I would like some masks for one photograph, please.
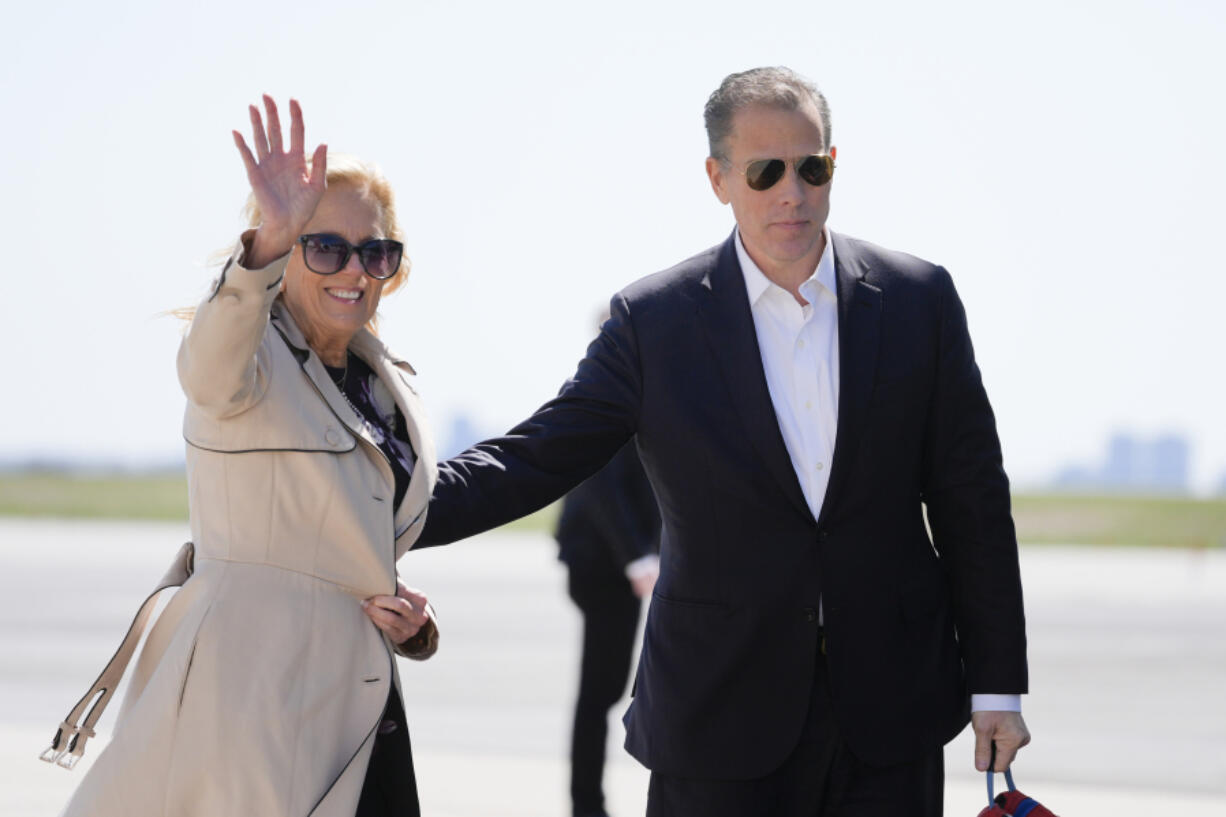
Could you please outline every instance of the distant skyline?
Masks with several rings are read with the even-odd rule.
[[[1088,491],[1186,494],[1190,489],[1190,462],[1192,451],[1187,439],[1182,435],[1171,433],[1150,437],[1143,437],[1123,432],[1113,434],[1103,453],[1095,462],[1066,465],[1055,477],[1051,484],[1054,489],[1083,492]]]
[[[215,273],[207,259],[237,238],[246,182],[228,131],[247,128],[245,109],[263,92],[303,102],[308,141],[376,160],[395,185],[414,270],[404,291],[383,303],[383,337],[421,373],[416,381],[440,438],[460,414],[482,429],[506,429],[556,393],[592,337],[592,315],[618,288],[723,240],[732,227],[731,213],[714,199],[703,171],[702,104],[726,73],[762,64],[786,64],[815,80],[830,98],[838,159],[830,228],[926,258],[949,268],[966,305],[978,359],[997,415],[1007,471],[1019,487],[1042,485],[1068,463],[1093,463],[1117,429],[1148,437],[1172,431],[1189,439],[1189,484],[1200,494],[1216,490],[1226,474],[1226,403],[1223,251],[1226,110],[1218,102],[1226,69],[1226,4],[1206,2],[907,2],[655,3],[351,3],[343,13],[323,2],[251,4],[220,0],[207,8],[131,0],[102,5],[73,0],[59,5],[18,4],[6,19],[15,35],[0,58],[0,99],[6,112],[0,217],[9,231],[9,291],[0,302],[0,341],[9,352],[0,407],[0,461],[34,457],[148,461],[181,456],[182,397],[173,369],[180,325],[162,312],[198,301]],[[332,29],[361,32],[360,40],[323,36]]]

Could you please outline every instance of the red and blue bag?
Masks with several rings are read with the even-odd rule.
[[[1009,791],[994,795],[994,773],[990,769],[986,774],[989,805],[980,812],[978,817],[1059,817],[1037,801],[1016,789],[1010,769],[1006,769],[1004,773]]]

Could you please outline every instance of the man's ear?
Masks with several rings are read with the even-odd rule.
[[[725,173],[726,169],[722,163],[714,157],[707,157],[706,162],[706,169],[713,191],[722,204],[728,204],[730,200],[726,190],[727,179]]]

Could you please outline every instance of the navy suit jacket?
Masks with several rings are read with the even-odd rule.
[[[419,546],[464,538],[542,507],[594,472],[634,435],[662,516],[661,569],[648,617],[633,702],[625,717],[629,752],[653,770],[686,777],[747,780],[775,769],[795,746],[807,709],[818,647],[817,606],[823,604],[830,682],[839,732],[857,757],[874,764],[899,763],[952,738],[968,719],[968,692],[1023,693],[1027,687],[1024,623],[1015,534],[994,419],[973,354],[963,308],[947,271],[922,260],[832,234],[836,264],[840,369],[838,421],[832,471],[820,518],[814,520],[801,491],[773,411],[733,238],[668,270],[638,281],[612,298],[610,318],[559,395],[511,431],[443,463]]]

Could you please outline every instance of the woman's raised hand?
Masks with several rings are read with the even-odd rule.
[[[313,214],[325,189],[326,165],[326,145],[321,144],[315,149],[309,170],[304,155],[304,128],[301,108],[296,100],[290,99],[290,141],[288,151],[283,148],[281,125],[276,105],[271,96],[263,95],[263,101],[267,115],[267,127],[257,106],[249,106],[253,136],[254,154],[238,131],[233,131],[234,141],[242,157],[250,184],[262,217],[249,251],[246,266],[252,269],[260,268],[288,252]]]

